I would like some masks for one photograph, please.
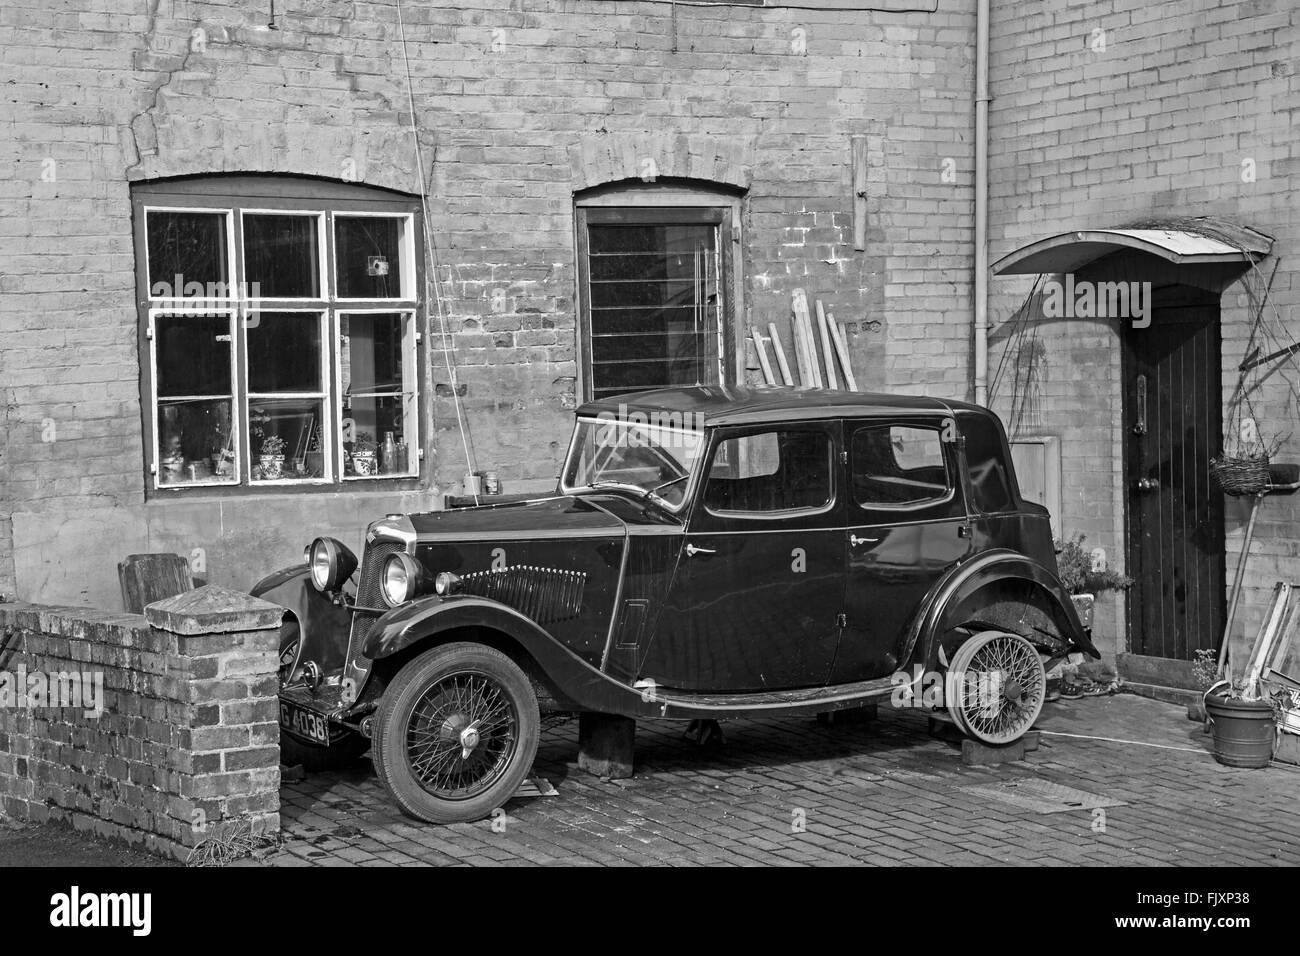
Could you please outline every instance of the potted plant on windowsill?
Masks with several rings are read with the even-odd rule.
[[[1094,569],[1091,555],[1084,548],[1085,535],[1079,534],[1071,538],[1057,541],[1055,545],[1060,579],[1069,594],[1085,629],[1091,629],[1093,622],[1095,601],[1098,594],[1106,591],[1126,589],[1132,585],[1132,580],[1110,569]]]
[[[284,439],[275,434],[263,439],[260,450],[259,461],[261,476],[264,480],[276,480],[282,477],[285,457],[284,453],[285,443]]]

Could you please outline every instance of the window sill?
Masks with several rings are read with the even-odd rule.
[[[146,489],[145,504],[183,505],[188,503],[284,500],[298,497],[309,498],[352,498],[363,496],[430,492],[433,487],[428,480],[412,475],[404,476],[366,478],[344,482],[324,481],[281,481],[236,485],[215,485],[167,486]]]

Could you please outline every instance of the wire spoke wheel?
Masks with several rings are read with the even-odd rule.
[[[949,712],[955,723],[968,735],[990,744],[1006,744],[1018,739],[1031,727],[1041,713],[1046,691],[1046,676],[1041,659],[1032,645],[1020,635],[995,631],[985,631],[972,637],[959,648],[949,668],[945,687]]]
[[[427,688],[414,704],[406,728],[407,765],[420,786],[436,797],[448,800],[467,800],[490,788],[509,766],[518,742],[518,714],[503,687],[487,675],[470,671],[444,676]]]
[[[405,664],[384,691],[373,725],[372,756],[379,777],[402,810],[412,817],[432,823],[456,823],[482,819],[511,799],[525,778],[537,751],[541,722],[537,698],[530,679],[515,661],[497,649],[470,642],[457,642],[434,647]]]

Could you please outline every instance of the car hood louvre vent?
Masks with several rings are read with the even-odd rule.
[[[467,573],[462,578],[461,592],[495,600],[514,608],[535,621],[544,624],[575,617],[580,613],[587,575],[583,572],[520,565],[505,568]]]

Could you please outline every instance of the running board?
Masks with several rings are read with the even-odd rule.
[[[644,699],[658,706],[658,716],[666,718],[725,718],[745,716],[774,716],[835,711],[864,705],[892,693],[899,686],[891,676],[871,680],[809,689],[731,694],[694,693],[658,688],[646,688],[641,692]]]

